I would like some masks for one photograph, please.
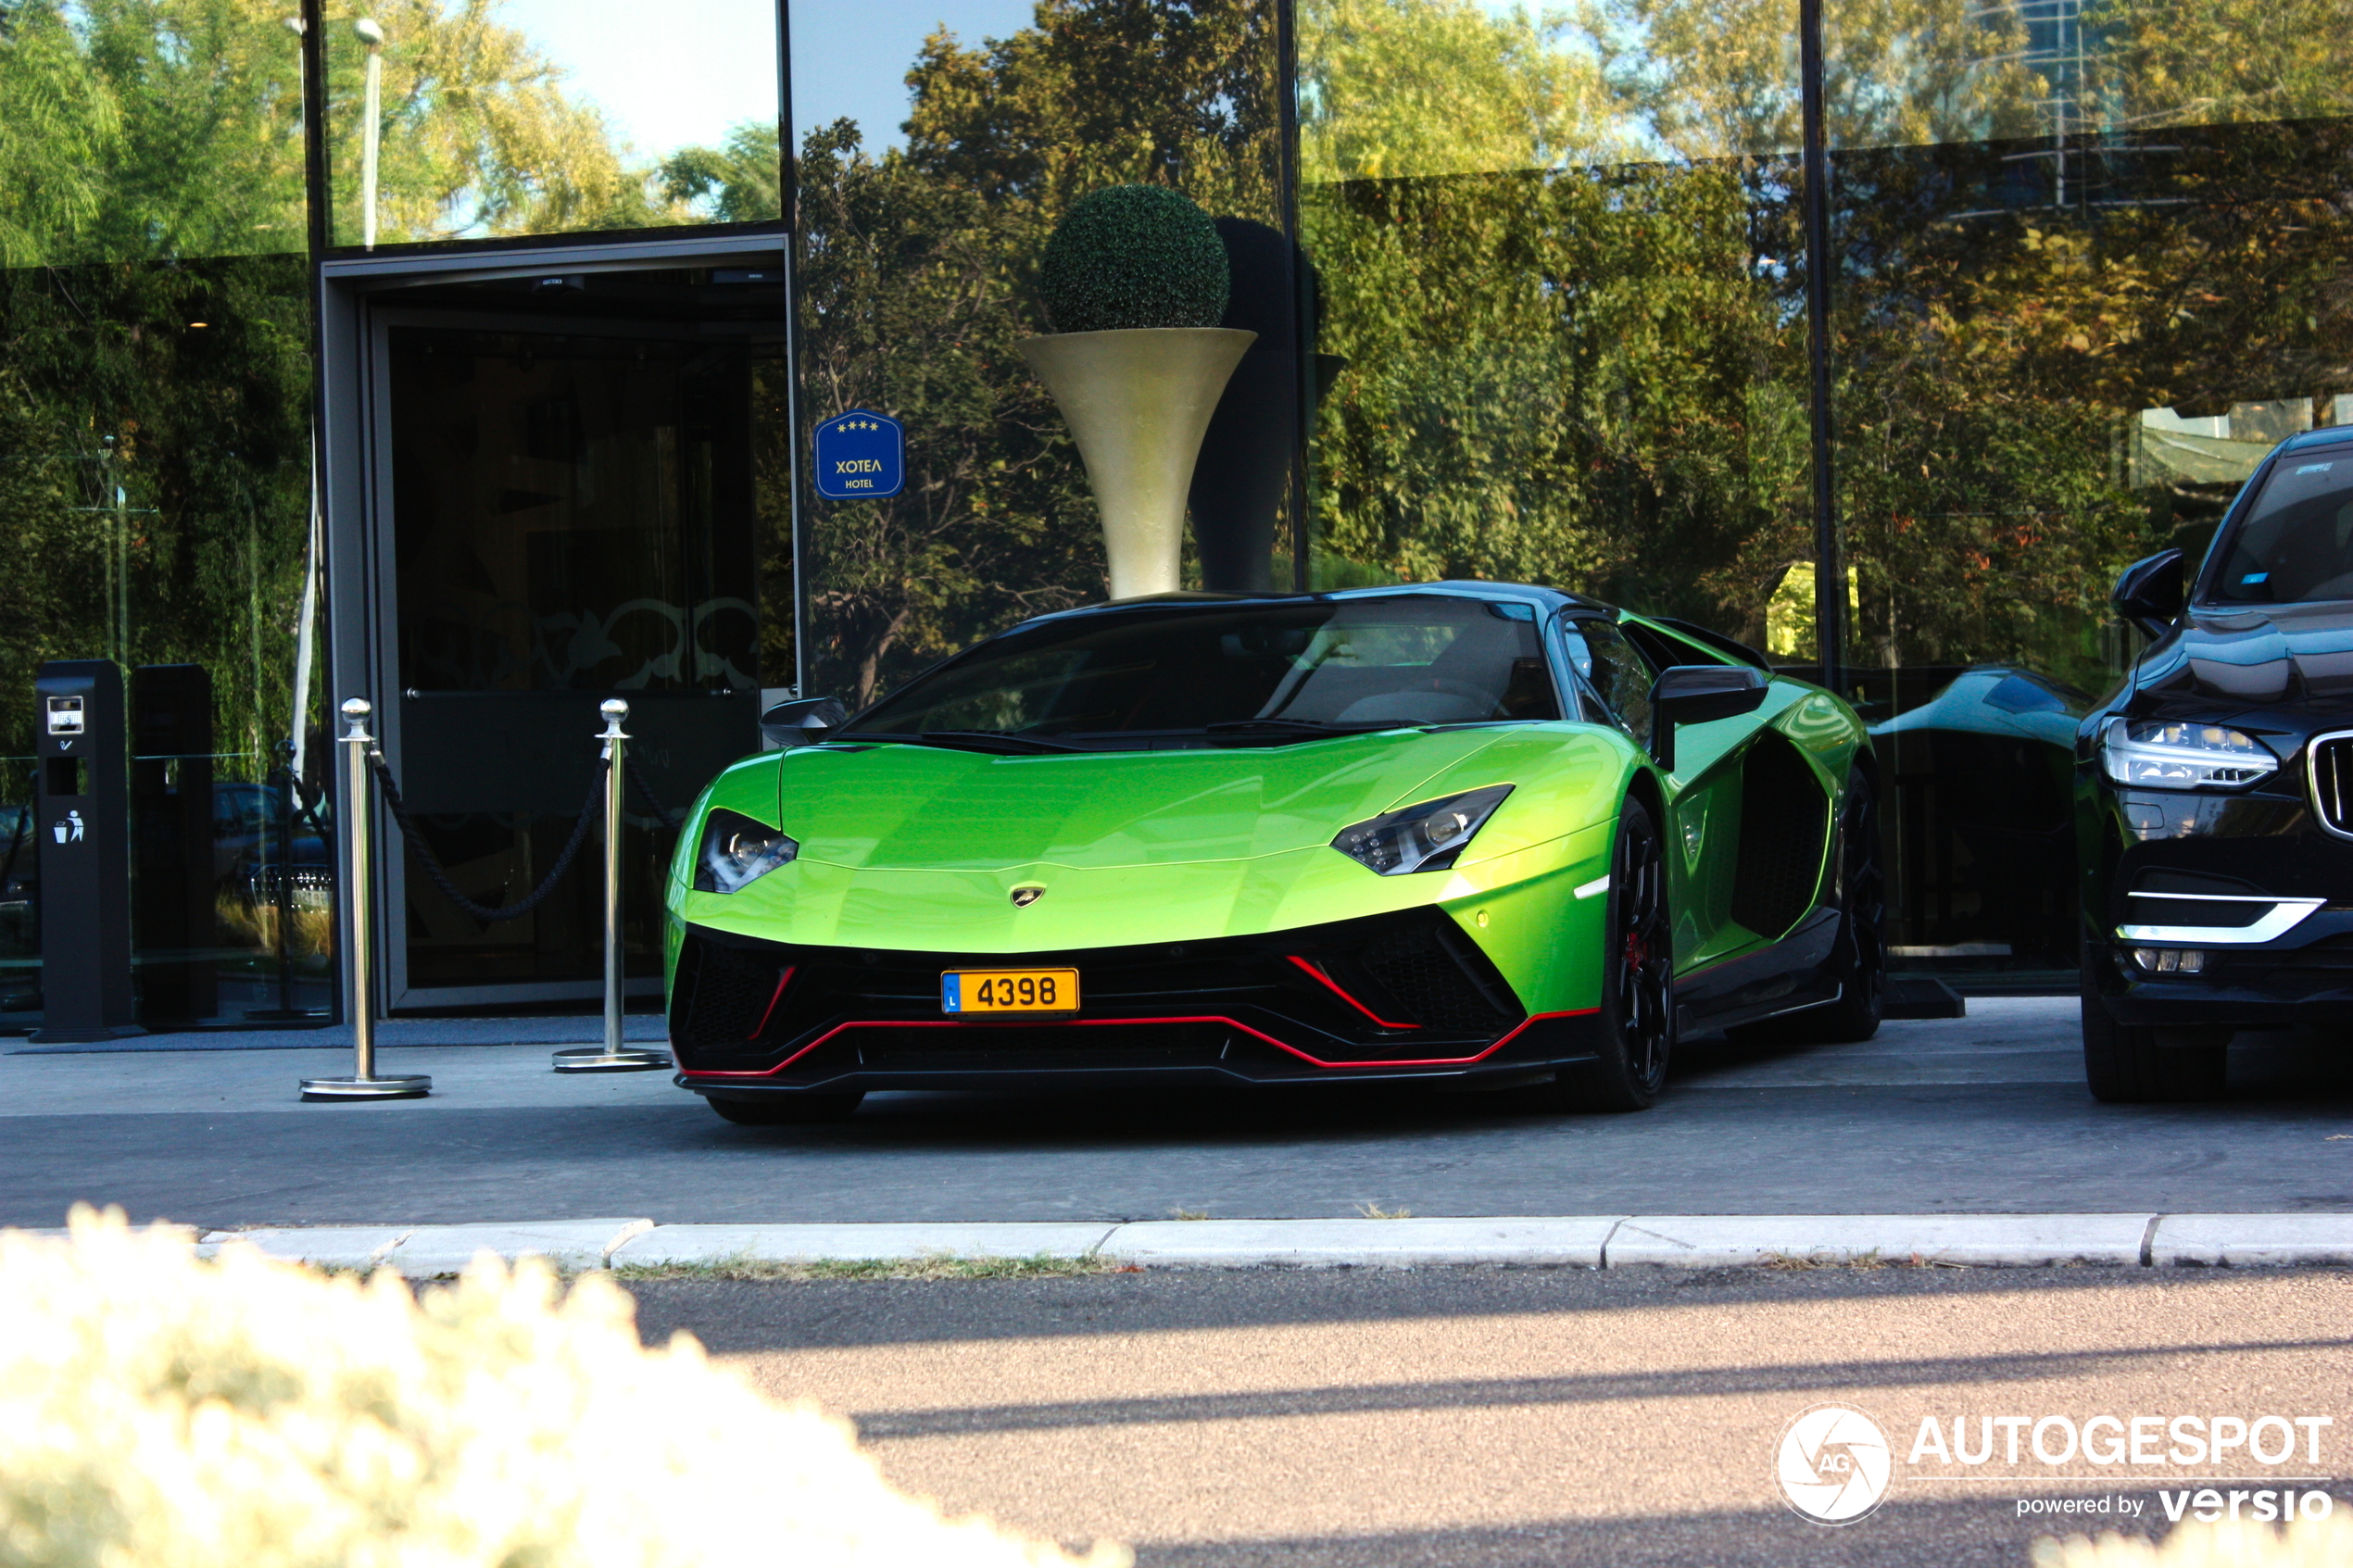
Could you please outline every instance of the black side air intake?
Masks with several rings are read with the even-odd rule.
[[[1741,830],[1730,915],[1740,924],[1767,937],[1780,937],[1811,909],[1822,868],[1829,805],[1817,775],[1792,743],[1776,732],[1768,731],[1754,743],[1743,757]]]

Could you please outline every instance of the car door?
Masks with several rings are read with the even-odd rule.
[[[1666,777],[1668,884],[1679,971],[1697,968],[1754,944],[1758,935],[1739,918],[1751,910],[1740,889],[1742,817],[1750,792],[1743,763],[1778,702],[1770,700],[1755,712],[1679,728],[1675,742],[1675,769]],[[1579,666],[1601,700],[1633,738],[1650,748],[1655,721],[1649,693],[1663,664],[1725,663],[1718,657],[1640,627],[1634,632],[1605,617],[1588,614],[1572,620],[1564,629],[1585,656]]]

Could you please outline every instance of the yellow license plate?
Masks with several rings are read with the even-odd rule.
[[[1080,1006],[1078,971],[1062,969],[963,971],[942,972],[941,1009],[947,1014],[1063,1013],[1076,1011]]]

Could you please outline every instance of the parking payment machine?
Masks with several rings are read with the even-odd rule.
[[[113,660],[46,661],[36,679],[37,822],[40,881],[44,1023],[31,1038],[38,1043],[101,1040],[135,1033],[132,960],[127,727],[122,674]]]

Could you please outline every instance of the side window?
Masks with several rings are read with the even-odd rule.
[[[1648,745],[1652,731],[1650,691],[1655,676],[1651,667],[1617,624],[1598,619],[1581,618],[1566,623],[1563,635],[1573,661],[1611,712],[1642,744]]]

